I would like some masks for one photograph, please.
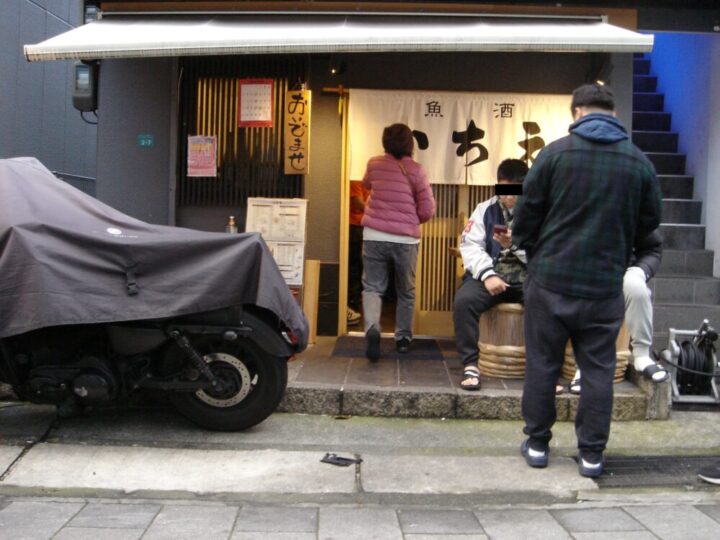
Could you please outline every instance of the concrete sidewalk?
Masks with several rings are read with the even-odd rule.
[[[448,420],[275,414],[255,428],[236,434],[200,430],[168,408],[140,408],[57,421],[52,407],[0,403],[0,539],[99,539],[364,540],[579,539],[583,540],[720,539],[720,488],[699,482],[693,471],[684,484],[671,487],[609,489],[577,473],[573,425],[567,422],[556,424],[548,469],[529,469],[519,454],[522,423],[517,421]],[[614,422],[607,456],[720,456],[720,435],[717,412],[681,412],[666,421]],[[344,468],[319,461],[328,451],[363,461]]]
[[[255,428],[241,433],[208,432],[197,429],[169,409],[131,410],[121,414],[67,419],[54,426],[54,411],[47,407],[19,406],[0,409],[0,465],[5,467],[0,479],[0,495],[72,494],[121,497],[207,497],[232,501],[248,498],[276,503],[321,502],[460,505],[475,504],[564,502],[593,499],[604,492],[595,481],[578,476],[573,425],[557,423],[552,443],[550,467],[541,470],[528,468],[519,453],[522,423],[514,421],[446,420],[316,416],[276,414]],[[720,433],[717,413],[678,413],[665,422],[625,422],[613,424],[608,456],[720,456]],[[340,468],[319,461],[327,452],[363,459],[361,464]],[[663,491],[718,493],[690,474],[686,484]]]
[[[597,504],[541,506],[495,506],[446,509],[368,505],[270,505],[248,502],[240,504],[189,500],[115,500],[105,499],[12,497],[0,500],[0,537],[10,539],[56,540],[84,539],[123,540],[194,539],[213,540],[464,540],[568,539],[589,540],[615,539],[632,540],[714,540],[720,537],[720,503],[646,500],[616,504]]]

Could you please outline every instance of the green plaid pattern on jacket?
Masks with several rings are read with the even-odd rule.
[[[622,293],[623,277],[637,239],[643,239],[659,226],[661,215],[661,193],[653,165],[629,139],[620,122],[608,115],[593,114],[593,123],[604,123],[626,135],[612,142],[599,142],[573,132],[582,119],[571,126],[571,134],[552,143],[541,151],[524,182],[523,191],[516,208],[513,232],[513,242],[527,251],[529,259],[528,272],[541,286],[562,294],[585,298],[610,298]]]

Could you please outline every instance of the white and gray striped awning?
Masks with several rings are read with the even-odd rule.
[[[580,19],[511,17],[378,17],[355,15],[285,15],[279,16],[114,16],[86,24],[37,44],[24,45],[24,53],[28,61],[154,57],[172,57],[200,55],[396,52],[476,52],[494,51],[517,52],[528,51],[553,52],[646,52],[652,49],[653,37],[611,25],[597,18]]]

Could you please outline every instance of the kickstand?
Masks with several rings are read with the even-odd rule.
[[[334,453],[326,453],[324,457],[320,460],[321,462],[346,467],[352,464],[357,464],[362,463],[363,460],[360,458],[356,458],[356,459],[338,456]]]

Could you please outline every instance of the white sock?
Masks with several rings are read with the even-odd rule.
[[[650,356],[650,352],[649,347],[642,345],[637,345],[637,346],[633,344],[633,349],[632,353],[634,360],[634,366],[636,371],[641,372],[649,365],[654,363]]]
[[[644,369],[651,365],[655,364],[654,360],[653,360],[648,356],[638,356],[634,358],[634,364],[635,370],[639,373],[643,373]],[[654,381],[660,381],[666,376],[664,372],[660,371],[654,373],[652,377]]]

